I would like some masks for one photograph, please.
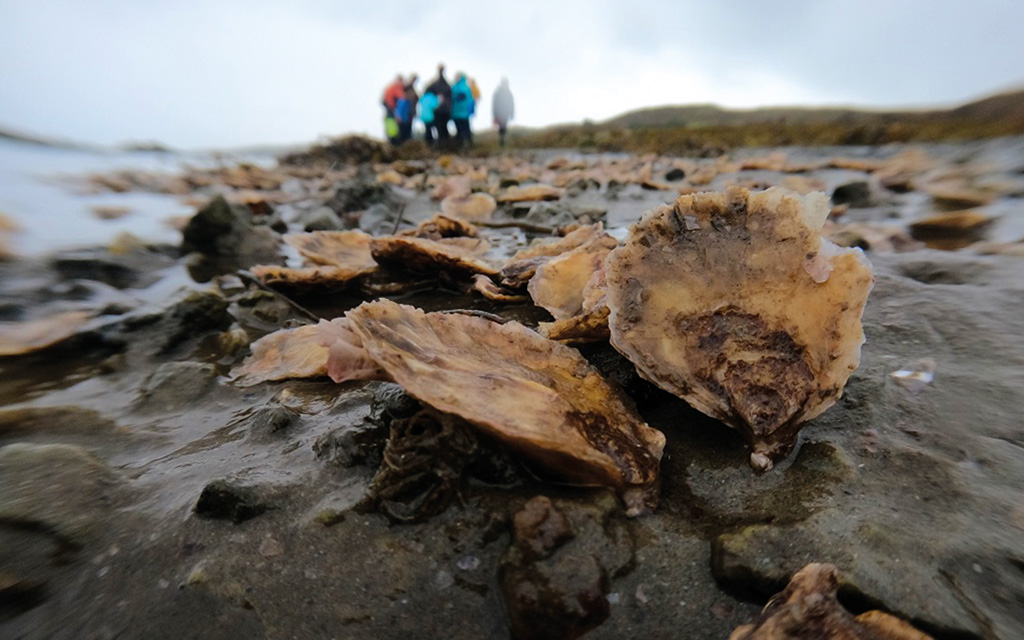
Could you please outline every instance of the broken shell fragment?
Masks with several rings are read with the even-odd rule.
[[[679,197],[673,206],[654,208],[631,231],[625,245],[612,251],[606,262],[607,294],[611,342],[651,382],[683,398],[700,411],[742,431],[751,444],[751,463],[763,471],[792,450],[800,425],[821,413],[837,401],[847,380],[858,365],[864,336],[860,320],[872,282],[871,266],[859,249],[841,249],[820,235],[829,209],[825,194],[815,193],[801,197],[776,187],[755,195],[739,187],[722,192]]]
[[[935,360],[931,358],[922,358],[915,363],[910,367],[895,371],[890,374],[894,381],[914,395],[920,392],[933,381],[936,364]]]
[[[482,274],[478,274],[473,277],[473,282],[472,289],[488,299],[496,302],[511,303],[516,303],[528,301],[528,297],[507,290],[494,283],[491,279]]]
[[[457,314],[429,313],[385,300],[363,304],[346,314],[352,329],[370,357],[412,396],[442,412],[456,414],[526,457],[572,481],[615,487],[621,493],[629,515],[640,514],[656,505],[658,472],[665,436],[646,425],[636,412],[576,350],[545,339],[516,321],[500,324],[478,317]]]
[[[906,622],[880,611],[870,611],[855,618],[840,605],[836,596],[839,584],[838,575],[835,565],[811,563],[795,574],[784,590],[771,598],[755,622],[738,628],[729,636],[729,640],[796,640],[808,638],[820,638],[824,640],[931,640],[930,636],[919,631]]]

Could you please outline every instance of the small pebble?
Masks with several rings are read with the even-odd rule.
[[[271,557],[281,555],[284,551],[283,544],[275,538],[271,536],[267,536],[260,545],[259,552],[263,557]]]
[[[477,569],[480,565],[480,559],[472,555],[464,555],[457,562],[457,566],[460,570],[469,571]]]
[[[454,578],[452,574],[444,570],[440,570],[435,577],[435,585],[438,590],[443,590],[453,585],[454,583]]]

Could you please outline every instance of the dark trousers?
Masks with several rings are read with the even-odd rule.
[[[432,145],[435,140],[435,122],[424,122],[425,132],[425,140],[428,145]]]
[[[499,124],[498,127],[499,142],[500,146],[504,146],[505,144],[507,129],[507,125],[503,125]]]
[[[398,142],[401,143],[411,139],[412,135],[413,122],[411,120],[406,122],[399,122],[399,129]]]
[[[456,128],[456,136],[460,143],[464,145],[472,144],[472,132],[468,118],[466,119],[455,119],[454,121]]]
[[[438,141],[441,142],[447,141],[450,137],[450,133],[448,127],[448,122],[450,119],[450,112],[440,111],[435,111],[435,120],[434,120],[436,136]]]

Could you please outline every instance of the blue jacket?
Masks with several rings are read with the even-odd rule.
[[[452,86],[452,98],[453,102],[451,115],[453,119],[468,119],[474,110],[474,102],[471,90],[465,76]]]
[[[425,92],[419,101],[420,117],[423,123],[430,124],[434,122],[434,113],[439,103],[438,97],[433,92]]]

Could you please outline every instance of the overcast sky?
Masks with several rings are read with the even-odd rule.
[[[474,127],[489,126],[490,97],[501,76],[508,76],[516,101],[517,124],[532,126],[605,119],[644,106],[712,102],[727,106],[850,104],[875,107],[948,105],[1024,84],[1024,1],[1018,0],[810,0],[688,1],[518,0],[499,4],[475,0],[361,1],[270,0],[0,0],[0,127],[103,144],[154,139],[183,148],[302,142],[349,131],[382,135],[380,93],[396,72],[419,72],[422,88],[440,62],[474,76],[485,94]]]

